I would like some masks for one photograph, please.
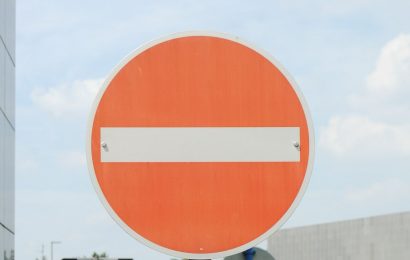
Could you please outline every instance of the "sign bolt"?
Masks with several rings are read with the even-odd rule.
[[[108,151],[108,146],[105,142],[101,142],[101,147],[102,147],[104,151]]]
[[[300,146],[299,142],[295,141],[294,140],[293,144],[295,148],[299,151],[300,151]]]

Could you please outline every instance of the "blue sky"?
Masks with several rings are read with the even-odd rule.
[[[45,244],[48,256],[50,240],[61,240],[63,244],[55,246],[55,258],[89,255],[93,251],[106,251],[113,256],[130,256],[136,259],[158,260],[171,258],[143,246],[127,235],[106,213],[92,188],[85,161],[85,128],[90,105],[102,81],[116,64],[126,55],[145,42],[171,33],[196,30],[221,32],[237,36],[269,52],[284,65],[297,81],[309,104],[316,131],[316,161],[310,185],[302,202],[285,227],[298,226],[410,210],[410,42],[410,2],[406,0],[379,1],[375,0],[249,1],[90,1],[39,1],[19,0],[17,4],[17,69],[16,206],[16,259],[34,259],[41,256],[41,244]]]

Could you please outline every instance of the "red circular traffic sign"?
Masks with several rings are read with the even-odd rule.
[[[181,257],[202,259],[223,257],[246,250],[267,238],[283,224],[295,209],[305,190],[312,171],[314,145],[313,128],[305,100],[294,81],[278,62],[264,52],[256,49],[238,39],[221,35],[203,33],[175,35],[153,42],[138,49],[118,65],[105,82],[94,102],[89,122],[87,148],[87,158],[91,177],[96,191],[107,210],[117,223],[136,239],[162,252]]]

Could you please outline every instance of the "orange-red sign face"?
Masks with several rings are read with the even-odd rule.
[[[303,98],[289,77],[274,61],[237,40],[211,35],[183,35],[163,40],[138,50],[119,66],[106,82],[95,102],[91,117],[87,152],[91,175],[98,194],[111,215],[122,227],[137,239],[163,252],[183,257],[198,258],[221,257],[244,250],[267,238],[291,215],[301,197],[310,175],[313,153],[313,131]],[[281,135],[295,129],[298,140],[278,145],[278,157],[264,157],[255,153],[236,155],[235,145],[248,138],[261,138],[257,129],[270,133],[270,129],[280,129],[273,133],[272,142],[284,140]],[[214,144],[205,141],[196,148],[198,136],[222,139]],[[286,149],[298,155],[287,160],[280,157],[281,149]],[[215,147],[215,151],[201,151],[202,144]],[[156,143],[151,131],[158,131],[161,142]],[[224,143],[232,129],[234,141]],[[188,151],[181,151],[185,140],[190,143]],[[258,150],[258,146],[247,144],[242,147]],[[118,154],[107,159],[103,158],[109,152]],[[167,134],[178,133],[175,138]],[[121,138],[130,141],[120,143]],[[156,158],[156,152],[164,156]],[[141,155],[132,152],[141,150]],[[168,151],[166,145],[174,147]],[[106,140],[116,140],[106,144]],[[198,158],[190,155],[198,153]]]

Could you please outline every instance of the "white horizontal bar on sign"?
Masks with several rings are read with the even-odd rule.
[[[296,162],[300,161],[300,153],[295,144],[300,142],[300,127],[101,127],[101,162],[108,162]]]

